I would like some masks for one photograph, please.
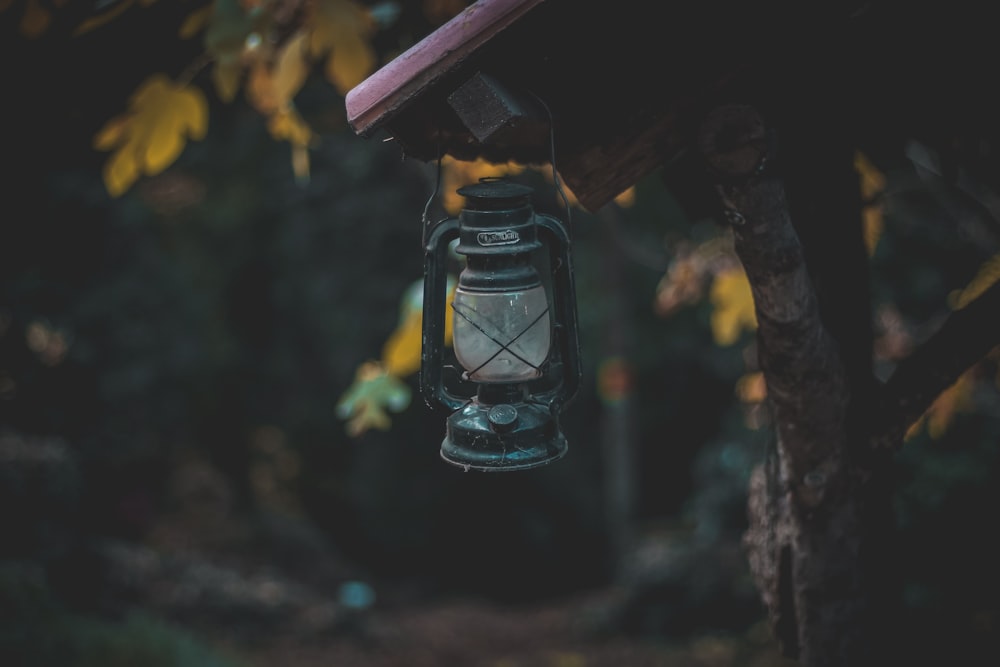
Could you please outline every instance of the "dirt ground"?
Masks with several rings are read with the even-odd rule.
[[[126,582],[141,582],[135,591],[121,585],[150,608],[190,628],[242,667],[795,667],[796,662],[783,659],[763,620],[741,633],[679,637],[675,638],[626,636],[617,620],[627,595],[619,589],[599,589],[539,602],[506,604],[478,596],[450,597],[371,581],[373,602],[349,613],[333,582],[357,581],[343,561],[323,548],[319,538],[296,538],[288,516],[275,524],[271,543],[288,546],[300,542],[313,548],[296,548],[297,564],[277,565],[278,559],[241,541],[241,533],[225,522],[201,527],[180,516],[175,524],[163,519],[154,535],[159,550],[122,544],[106,551],[110,569]],[[308,537],[316,532],[305,524],[298,532]]]
[[[455,600],[423,606],[373,612],[352,631],[328,638],[299,639],[282,635],[250,644],[227,644],[224,651],[255,667],[736,667],[791,667],[797,663],[781,657],[763,622],[742,636],[706,636],[670,642],[637,638],[599,631],[593,623],[588,610],[602,607],[602,593],[527,607],[507,608],[476,600]]]

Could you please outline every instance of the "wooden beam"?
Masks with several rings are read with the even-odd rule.
[[[469,59],[487,43],[545,0],[479,0],[376,72],[348,93],[345,100],[348,124],[359,136],[368,137],[422,95]]]

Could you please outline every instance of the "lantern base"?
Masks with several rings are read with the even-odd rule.
[[[550,411],[544,406],[520,402],[490,405],[474,400],[450,416],[447,421],[447,433],[441,447],[441,457],[447,462],[467,470],[490,471],[513,471],[535,468],[559,459],[568,451],[567,442]]]

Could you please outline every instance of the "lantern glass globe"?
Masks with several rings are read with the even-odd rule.
[[[549,307],[544,288],[540,285],[525,289],[499,292],[488,292],[464,289],[460,280],[453,299],[454,320],[453,333],[453,346],[457,359],[466,371],[466,379],[483,383],[513,383],[530,381],[541,376],[541,367],[548,355],[551,342]]]

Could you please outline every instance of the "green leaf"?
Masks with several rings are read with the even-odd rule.
[[[411,391],[407,385],[397,377],[387,372],[382,365],[374,361],[368,361],[359,367],[354,381],[336,404],[336,413],[339,418],[348,420],[347,431],[352,437],[356,437],[371,429],[388,430],[391,425],[391,420],[387,411],[398,413],[408,407],[411,399]]]

